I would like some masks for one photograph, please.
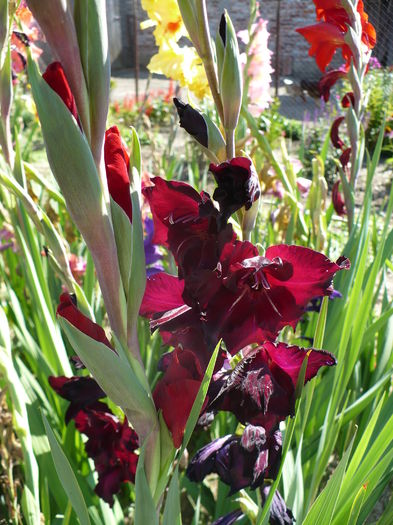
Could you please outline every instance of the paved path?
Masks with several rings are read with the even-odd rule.
[[[279,92],[279,97],[281,104],[280,109],[280,113],[289,118],[299,120],[303,120],[306,110],[311,118],[313,120],[315,112],[318,112],[319,102],[307,95],[304,101],[298,93],[293,89],[289,93],[286,87],[280,87]],[[110,95],[111,101],[121,101],[128,97],[135,95],[135,79],[133,70],[121,70],[113,72],[112,80],[113,84]],[[154,74],[149,83],[149,92],[156,92],[159,90],[167,90],[170,82],[167,78]],[[140,75],[138,86],[140,96],[144,95],[148,82],[148,74],[144,70]]]

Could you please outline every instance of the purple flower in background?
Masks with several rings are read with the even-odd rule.
[[[152,219],[147,216],[144,220],[144,228],[145,232],[144,247],[146,263],[146,268],[147,276],[149,277],[155,274],[164,270],[162,262],[162,253],[158,245],[153,243],[154,229],[154,224]]]
[[[382,66],[377,57],[373,56],[371,56],[369,60],[368,67],[370,69],[381,69],[382,67]]]
[[[0,252],[2,252],[9,248],[13,248],[14,246],[13,238],[13,234],[8,228],[4,227],[0,230]]]

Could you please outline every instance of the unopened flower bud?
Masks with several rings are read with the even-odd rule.
[[[186,130],[198,143],[210,152],[219,160],[225,155],[225,141],[219,129],[211,119],[205,114],[201,113],[188,104],[185,104],[176,98],[173,99],[179,116],[180,126]]]
[[[237,126],[242,100],[242,73],[240,61],[238,44],[236,34],[230,18],[226,11],[225,11],[221,19],[218,33],[216,39],[216,47],[218,71],[219,83],[219,88],[223,105],[224,121],[224,126],[226,130],[234,130]]]

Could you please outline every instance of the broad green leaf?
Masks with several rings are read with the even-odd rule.
[[[90,525],[90,521],[87,508],[80,488],[75,475],[69,463],[48,422],[44,414],[42,416],[47,436],[49,441],[54,462],[56,467],[57,473],[62,483],[64,489],[79,519],[81,525]]]
[[[143,388],[127,360],[121,354],[117,355],[115,351],[110,350],[107,346],[89,337],[63,318],[59,316],[59,321],[72,346],[103,390],[114,403],[121,407],[133,425],[140,421],[150,421],[153,429],[156,421],[156,411],[152,400]]]

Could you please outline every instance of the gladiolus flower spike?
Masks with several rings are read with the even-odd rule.
[[[223,164],[210,166],[218,185],[213,195],[219,206],[219,211],[206,191],[199,193],[186,183],[162,180],[159,176],[152,179],[153,185],[142,190],[151,208],[154,224],[154,241],[169,248],[177,264],[177,276],[161,272],[148,279],[140,314],[150,319],[151,328],[159,330],[165,343],[176,348],[162,356],[158,367],[163,374],[154,391],[154,401],[162,413],[176,447],[180,447],[186,422],[212,352],[220,338],[225,344],[228,353],[220,353],[200,418],[200,424],[208,424],[219,409],[232,412],[245,427],[242,437],[231,435],[220,438],[199,451],[188,467],[189,478],[200,482],[208,473],[216,472],[233,493],[247,486],[254,488],[262,485],[265,478],[275,478],[281,455],[281,440],[278,423],[294,413],[295,390],[299,373],[305,356],[309,354],[305,380],[311,380],[321,367],[336,364],[334,356],[321,350],[305,349],[274,342],[280,330],[285,326],[295,327],[313,298],[333,294],[332,280],[336,272],[349,267],[349,261],[343,257],[333,263],[322,254],[300,246],[279,245],[269,247],[262,256],[251,242],[238,240],[228,220],[235,211],[251,205],[259,196],[259,185],[249,159],[237,158]],[[233,367],[231,359],[240,351],[240,356]],[[173,410],[175,403],[178,409],[175,415]]]

